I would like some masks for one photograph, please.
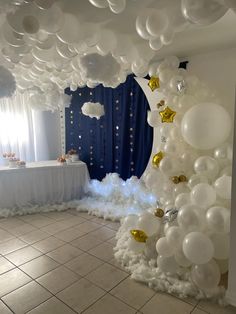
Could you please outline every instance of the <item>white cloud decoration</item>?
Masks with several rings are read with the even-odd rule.
[[[84,103],[81,109],[83,114],[90,117],[91,118],[96,118],[97,120],[101,119],[99,118],[105,114],[104,110],[104,106],[102,105],[98,102],[94,103],[95,102],[88,102]]]

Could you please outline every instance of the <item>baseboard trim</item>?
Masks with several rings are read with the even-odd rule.
[[[233,293],[229,291],[227,291],[226,294],[226,299],[229,303],[230,304],[236,307],[236,292],[233,292]]]

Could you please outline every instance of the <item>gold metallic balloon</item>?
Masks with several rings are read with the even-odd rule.
[[[154,212],[154,215],[159,218],[162,218],[164,216],[164,212],[163,209],[159,208],[156,208]]]
[[[187,182],[188,181],[186,176],[184,175],[180,175],[179,178],[179,182]]]
[[[165,105],[165,101],[163,100],[161,100],[158,104],[157,102],[157,107],[158,109],[163,106]]]
[[[144,231],[140,230],[132,229],[134,230],[130,230],[130,232],[134,239],[138,242],[140,242],[145,243],[148,238],[148,237]]]
[[[164,156],[163,152],[161,151],[159,152],[153,156],[152,161],[152,163],[153,167],[158,168],[160,163]]]
[[[149,81],[148,84],[148,85],[152,91],[152,92],[160,87],[160,85],[159,78],[157,77],[152,76]]]
[[[172,110],[172,109],[167,106],[164,110],[159,112],[159,115],[160,113],[162,123],[173,123],[175,115],[176,115],[176,112]]]
[[[178,184],[180,181],[178,176],[173,176],[171,179],[174,184]]]

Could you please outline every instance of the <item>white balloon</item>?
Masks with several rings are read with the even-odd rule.
[[[217,206],[209,208],[206,214],[206,218],[209,229],[214,232],[224,233],[228,233],[230,231],[229,228],[230,212],[227,208]]]
[[[153,127],[158,127],[160,124],[160,119],[158,110],[151,110],[153,111],[148,111],[147,120],[148,124]]]
[[[169,156],[165,156],[161,161],[159,167],[160,171],[165,175],[175,175],[179,170],[180,162],[178,158],[173,157]]]
[[[184,254],[182,248],[178,250],[177,250],[174,255],[175,259],[178,264],[179,265],[183,267],[188,267],[192,265],[192,262],[187,259]]]
[[[159,219],[152,214],[148,213],[143,213],[145,214],[140,215],[138,220],[137,227],[139,229],[144,231],[147,235],[147,236],[151,236],[154,234],[159,233],[161,227],[161,223],[160,219]]]
[[[175,251],[175,250],[179,249],[182,245],[183,240],[184,236],[183,232],[180,228],[176,226],[173,226],[169,228],[166,233],[166,237],[167,243],[171,249]]]
[[[131,238],[129,239],[128,240],[128,241],[127,245],[130,250],[136,253],[142,253],[144,251],[145,247],[145,243],[138,242],[132,238]]]
[[[167,238],[165,237],[163,237],[159,239],[156,244],[156,249],[159,255],[162,255],[164,257],[169,257],[173,255],[174,254],[173,249],[174,248],[170,247],[167,241]]]
[[[148,31],[147,32],[146,26],[146,22],[148,17],[148,13],[146,12],[144,12],[144,13],[138,16],[137,15],[136,22],[136,30],[140,37],[144,39],[150,39],[152,37]]]
[[[188,204],[183,206],[179,210],[177,218],[178,224],[181,228],[181,229],[185,230],[185,232],[195,231],[200,229],[201,227],[201,222],[199,219],[196,211],[200,209],[195,206],[195,205]]]
[[[194,169],[197,174],[204,176],[210,179],[215,179],[219,172],[219,166],[216,160],[213,158],[209,156],[201,156],[195,161],[194,165]]]
[[[201,289],[207,291],[207,292],[215,289],[218,285],[221,277],[220,270],[217,264],[214,260],[211,260],[211,261],[203,265],[195,265],[192,267],[191,274],[192,279],[195,284]]]
[[[153,36],[159,36],[164,33],[168,26],[168,19],[166,15],[162,12],[157,10],[152,10],[154,11],[150,14],[149,15],[146,21],[146,28],[149,33]]]
[[[216,192],[219,197],[223,199],[230,200],[231,198],[231,192],[232,178],[233,177],[224,175],[224,176],[219,177],[215,182],[214,185]]]
[[[76,16],[72,14],[66,13],[64,14],[65,20],[64,24],[62,28],[57,34],[57,36],[62,42],[67,43],[76,43],[80,37],[80,25],[77,16]],[[71,31],[72,29],[77,30],[75,31]]]
[[[228,137],[231,131],[231,119],[227,111],[221,106],[216,104],[210,103],[201,103],[190,108],[185,114],[182,120],[181,125],[181,129],[183,137],[187,143],[197,149],[202,149],[202,150],[215,148],[223,143]]]
[[[163,44],[159,37],[155,38],[152,39],[152,37],[149,41],[149,45],[152,50],[159,50],[161,49]]]
[[[188,181],[188,185],[190,189],[193,189],[193,187],[200,183],[209,183],[209,182],[208,178],[203,175],[199,174],[195,174],[191,176]]]
[[[178,194],[178,195],[175,200],[175,207],[178,209],[185,205],[189,204],[190,202],[190,193],[182,193]]]
[[[185,256],[194,264],[205,264],[211,260],[214,254],[214,247],[212,242],[207,236],[200,232],[191,232],[185,236],[183,243],[183,251]]]
[[[158,268],[162,271],[168,273],[176,273],[178,270],[178,264],[176,262],[175,258],[173,256],[169,257],[165,257],[160,255],[159,257],[158,255],[157,262]]]
[[[216,193],[213,187],[206,183],[200,183],[195,186],[194,187],[191,192],[191,200],[193,203],[194,204],[205,209],[208,208],[213,205],[216,201]]]

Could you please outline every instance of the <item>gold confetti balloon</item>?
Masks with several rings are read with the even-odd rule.
[[[153,156],[152,161],[152,163],[153,167],[158,168],[162,159],[163,159],[164,155],[162,151],[159,152]]]
[[[162,218],[164,216],[164,212],[163,209],[159,208],[156,208],[154,212],[154,215],[159,218]]]
[[[161,100],[158,104],[157,102],[157,107],[158,109],[163,106],[165,105],[165,101],[163,100]]]
[[[138,242],[145,243],[148,238],[148,237],[145,232],[141,230],[133,229],[134,230],[130,230],[131,235],[133,236],[134,240]]]
[[[186,176],[184,175],[180,175],[179,177],[179,181],[182,182],[187,182],[188,181]]]
[[[160,87],[160,85],[159,78],[157,77],[152,76],[149,81],[148,84],[148,85],[150,88],[152,92]]]
[[[172,109],[167,106],[164,110],[160,111],[159,113],[161,117],[161,122],[164,123],[173,123],[175,115],[176,115],[176,112],[172,110]]]
[[[172,177],[171,178],[171,179],[174,184],[178,184],[180,181],[178,176],[174,176]]]

